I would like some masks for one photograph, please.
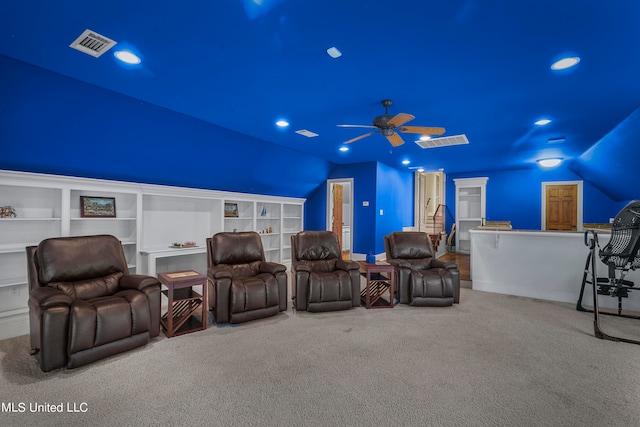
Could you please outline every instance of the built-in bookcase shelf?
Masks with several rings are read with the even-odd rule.
[[[304,199],[120,182],[8,171],[0,171],[0,206],[11,206],[16,214],[16,218],[0,218],[0,335],[1,339],[28,333],[27,282],[26,247],[36,245],[45,238],[101,234],[112,234],[121,240],[130,272],[155,275],[162,271],[192,269],[206,274],[206,238],[222,231],[257,231],[261,236],[267,260],[286,264],[290,268],[290,235],[303,229]],[[116,218],[81,217],[80,196],[115,198]],[[237,205],[237,217],[225,216],[226,204]],[[195,247],[187,248],[170,247],[175,243],[195,242]],[[16,324],[15,316],[19,317],[20,326],[3,326]]]
[[[466,254],[470,253],[470,235],[469,231],[474,228],[481,226],[486,216],[486,185],[489,178],[483,177],[481,178],[474,178],[454,179],[456,187],[456,252],[464,253]]]

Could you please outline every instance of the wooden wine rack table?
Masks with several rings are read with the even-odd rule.
[[[357,261],[360,265],[360,275],[366,279],[366,286],[360,291],[361,299],[367,309],[372,308],[394,308],[395,284],[395,279],[394,266],[386,263],[380,262],[373,264],[362,261]],[[388,301],[383,298],[388,293]]]
[[[206,329],[207,325],[207,277],[194,271],[179,271],[175,272],[158,273],[158,279],[166,288],[161,291],[168,299],[167,312],[162,315],[161,319],[161,323],[167,337],[169,338],[188,333]],[[202,295],[198,294],[192,287],[202,285]],[[201,316],[197,316],[197,311],[201,309]]]

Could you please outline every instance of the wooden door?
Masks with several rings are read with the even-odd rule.
[[[546,188],[545,201],[546,199],[546,230],[568,230],[573,231],[577,230],[577,185],[548,185]]]
[[[332,231],[337,235],[340,244],[340,248],[343,248],[342,239],[343,213],[343,186],[339,184],[333,184],[333,204],[332,227]]]

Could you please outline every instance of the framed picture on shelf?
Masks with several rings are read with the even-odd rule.
[[[108,218],[116,218],[116,202],[115,198],[109,197],[80,196],[80,211],[81,217],[85,217],[89,218],[93,217]]]
[[[227,218],[237,218],[238,216],[238,207],[237,203],[225,203],[224,206],[224,217]]]

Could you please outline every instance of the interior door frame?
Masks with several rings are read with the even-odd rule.
[[[559,185],[577,185],[577,216],[576,220],[577,224],[577,231],[583,231],[583,181],[580,180],[576,181],[556,181],[542,182],[541,193],[541,230],[546,231],[546,192],[548,186]]]
[[[442,198],[441,203],[446,206],[446,190],[447,178],[443,168],[436,171],[415,172],[414,177],[414,224],[413,231],[420,231],[420,218],[422,207],[420,202],[421,196],[420,175],[431,173],[439,173],[441,176]],[[445,211],[445,229],[450,229],[452,224],[447,224],[447,217]]]
[[[338,179],[328,179],[327,182],[326,209],[326,230],[332,231],[332,223],[331,219],[333,215],[333,201],[332,192],[333,184],[340,184],[349,183],[348,190],[349,199],[351,202],[349,205],[349,209],[345,210],[343,208],[343,219],[348,219],[350,227],[349,240],[349,248],[353,254],[353,246],[354,226],[353,221],[354,199],[354,178],[340,178]]]

